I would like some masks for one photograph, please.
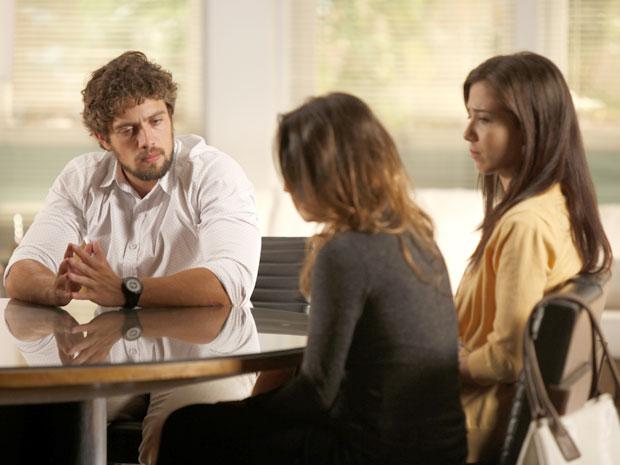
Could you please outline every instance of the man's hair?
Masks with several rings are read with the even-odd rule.
[[[558,68],[549,59],[531,52],[521,52],[516,54],[495,56],[485,61],[469,73],[463,85],[464,100],[467,105],[471,88],[475,83],[484,82],[494,90],[504,108],[511,114],[520,129],[524,142],[519,166],[505,193],[502,188],[497,173],[480,176],[485,202],[485,215],[481,228],[482,233],[480,241],[471,258],[472,263],[476,265],[482,260],[485,248],[498,221],[508,210],[520,202],[543,192],[556,183],[560,183],[561,189],[566,199],[574,242],[583,261],[582,273],[595,273],[610,267],[612,258],[611,248],[602,226],[598,211],[595,190],[587,163],[577,116],[567,83]]]
[[[143,53],[138,51],[128,51],[93,72],[91,78],[82,92],[84,105],[82,116],[85,125],[91,135],[99,135],[109,142],[109,133],[113,120],[128,108],[143,103],[145,99],[163,100],[171,117],[173,116],[177,92],[177,84],[173,81],[171,73],[163,69],[158,65],[149,61]]]

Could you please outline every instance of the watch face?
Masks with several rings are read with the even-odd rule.
[[[132,341],[137,339],[141,336],[142,332],[141,328],[137,327],[131,327],[126,330],[125,335],[125,339]]]
[[[140,281],[138,279],[134,278],[127,278],[124,283],[125,283],[126,288],[130,291],[134,293],[141,293],[142,289],[142,285]]]

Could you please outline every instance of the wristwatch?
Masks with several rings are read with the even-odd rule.
[[[128,277],[123,279],[122,284],[122,291],[125,297],[125,302],[122,308],[133,308],[137,306],[140,297],[143,290],[143,286],[140,280],[136,277]]]
[[[143,329],[139,319],[137,310],[134,308],[122,308],[122,311],[125,317],[122,329],[123,338],[129,341],[133,341],[138,339],[142,335]]]

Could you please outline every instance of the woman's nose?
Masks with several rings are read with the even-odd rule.
[[[463,138],[467,141],[472,142],[475,138],[475,134],[472,128],[472,123],[473,122],[469,121],[468,122],[463,133]]]

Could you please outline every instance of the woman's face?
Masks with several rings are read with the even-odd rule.
[[[471,86],[468,99],[466,105],[469,121],[464,133],[464,139],[470,143],[470,154],[480,174],[498,174],[505,189],[518,168],[521,158],[523,139],[514,117],[502,106],[493,89],[484,81],[479,81]]]

